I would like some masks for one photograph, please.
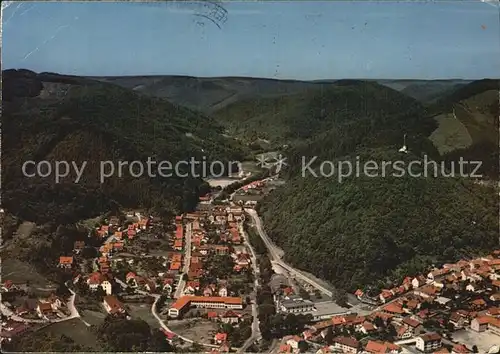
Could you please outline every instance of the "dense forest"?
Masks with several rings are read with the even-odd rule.
[[[434,167],[428,168],[428,177],[424,177],[422,167],[412,166],[413,176],[406,173],[401,177],[390,163],[383,178],[379,169],[377,177],[366,176],[362,170],[364,162],[373,161],[379,166],[384,162],[400,161],[405,168],[413,161],[433,160],[440,162],[442,158],[427,137],[437,126],[425,107],[395,91],[373,89],[374,84],[349,81],[342,86],[316,98],[316,110],[323,112],[325,121],[320,132],[294,145],[288,152],[287,186],[273,192],[259,204],[258,208],[270,237],[285,250],[287,261],[330,281],[339,287],[349,290],[369,284],[381,287],[406,275],[414,275],[431,265],[451,261],[498,246],[498,193],[492,189],[480,186],[469,179],[442,177],[443,173],[449,172],[449,164],[442,170],[438,163],[438,177],[434,177]],[[349,162],[354,169],[358,161],[361,167],[360,174],[339,181],[338,170],[327,177],[321,177],[321,162],[326,160],[338,167],[338,161]],[[409,154],[398,153],[404,133],[408,133],[407,143],[411,150]],[[314,156],[318,158],[310,167],[319,177],[308,171],[304,174],[302,159],[309,162]],[[418,172],[422,173],[421,177],[414,177]]]
[[[100,161],[111,161],[117,165],[119,161],[140,161],[145,165],[149,157],[154,161],[170,161],[174,166],[177,161],[190,161],[191,157],[198,161],[241,161],[246,152],[236,141],[222,136],[223,128],[210,118],[160,99],[139,95],[133,91],[109,84],[96,82],[91,80],[46,73],[38,74],[25,70],[5,70],[3,74],[3,132],[2,181],[4,189],[3,203],[10,212],[24,219],[40,222],[52,221],[62,223],[72,222],[108,210],[114,205],[139,206],[175,211],[193,209],[200,195],[206,193],[207,189],[201,178],[161,177],[153,167],[153,172],[158,177],[150,177],[145,173],[139,177],[132,176],[126,166],[121,177],[116,173],[101,184],[99,176]],[[74,162],[79,166],[87,162],[82,179],[75,184],[75,173],[55,184],[54,176],[26,178],[22,172],[23,162],[30,161],[61,161]],[[182,172],[189,172],[192,168],[181,166]],[[197,174],[202,172],[199,164],[195,169]]]

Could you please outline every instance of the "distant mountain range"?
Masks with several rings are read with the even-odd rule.
[[[167,99],[171,102],[207,113],[211,113],[232,103],[247,99],[273,97],[300,93],[307,90],[311,90],[334,84],[337,80],[321,80],[307,81],[241,77],[227,77],[201,78],[186,76],[128,76],[126,77],[95,77],[91,79],[112,83],[146,94]],[[472,81],[470,80],[364,80],[362,81],[374,81],[404,93],[419,100],[426,101],[458,85],[463,85]]]

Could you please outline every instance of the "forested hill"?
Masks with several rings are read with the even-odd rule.
[[[15,215],[25,219],[40,222],[51,221],[64,223],[87,217],[108,209],[113,205],[154,207],[171,212],[195,207],[199,193],[204,193],[207,186],[198,178],[133,177],[127,172],[120,177],[116,174],[101,184],[98,175],[100,161],[147,161],[148,156],[157,161],[188,161],[192,156],[200,160],[206,155],[207,160],[235,161],[242,159],[243,151],[234,141],[223,136],[223,128],[207,117],[157,98],[141,96],[131,90],[82,78],[48,73],[37,74],[27,70],[5,70],[3,74],[3,158],[2,162],[3,206]],[[27,160],[42,161],[74,161],[79,165],[88,160],[81,182],[74,184],[75,174],[69,176],[57,184],[53,178],[27,178],[22,175],[22,165]]]
[[[412,167],[413,177],[406,172],[410,162],[423,160],[425,155],[439,162],[440,155],[428,137],[437,128],[437,123],[422,104],[395,91],[377,90],[376,84],[350,81],[335,89],[315,97],[316,112],[322,112],[321,129],[287,151],[287,185],[275,191],[261,202],[258,207],[270,236],[283,248],[289,262],[348,290],[369,284],[382,286],[405,275],[413,275],[434,263],[451,261],[490,249],[498,245],[498,193],[464,178],[433,177],[433,171],[429,170],[428,177],[415,177],[419,165]],[[358,160],[361,172],[339,182],[338,172],[330,176],[330,166],[338,167],[338,161],[349,162],[354,170]],[[367,160],[378,165],[377,177],[368,177],[362,169]],[[406,132],[409,154],[398,153]],[[318,159],[310,166],[318,177],[303,167],[302,158],[307,163],[314,157]],[[399,160],[406,171],[402,174],[390,166]],[[323,178],[321,174],[321,162],[331,161],[323,165]],[[320,118],[312,114],[312,123]],[[382,176],[382,165],[388,163]]]
[[[278,97],[243,100],[230,105],[216,112],[213,116],[222,124],[227,126],[231,133],[243,139],[252,141],[259,137],[277,144],[294,144],[306,140],[314,139],[319,134],[330,131],[339,124],[354,124],[365,118],[370,117],[372,123],[377,124],[387,117],[404,112],[420,117],[425,115],[424,107],[414,99],[401,94],[391,88],[372,82],[356,80],[339,80],[334,83],[318,85],[313,89],[298,94]]]

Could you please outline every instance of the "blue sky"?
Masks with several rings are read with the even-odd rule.
[[[153,74],[207,76],[243,76],[300,79],[381,78],[393,79],[402,78],[428,79],[445,78],[500,78],[500,42],[499,9],[495,2],[454,0],[429,2],[357,1],[224,2],[223,6],[227,11],[227,21],[213,21],[197,15],[211,15],[199,3],[183,4],[166,3],[158,4],[80,2],[15,2],[4,8],[2,19],[3,31],[2,68],[26,68],[36,71],[46,71],[82,75],[142,75]]]

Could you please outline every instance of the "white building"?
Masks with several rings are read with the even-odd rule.
[[[430,352],[434,351],[442,346],[441,337],[439,334],[435,333],[427,333],[416,338],[416,348],[421,351],[424,352]]]

